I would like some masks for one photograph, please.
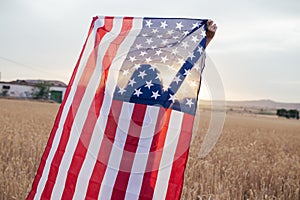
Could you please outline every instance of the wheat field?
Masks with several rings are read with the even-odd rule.
[[[226,199],[281,199],[300,200],[300,120],[289,120],[280,118],[228,113],[226,119],[222,134],[215,148],[204,158],[199,158],[199,152],[202,140],[208,128],[211,113],[206,110],[200,113],[200,125],[191,146],[186,171],[182,199],[186,200],[195,199]],[[0,199],[25,199],[29,191],[55,118],[59,105],[52,103],[18,100],[0,99]]]

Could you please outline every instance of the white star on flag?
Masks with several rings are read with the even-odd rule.
[[[162,95],[158,94],[159,91],[153,92],[155,91],[152,91],[152,95],[151,98],[153,98],[158,99],[156,98]]]

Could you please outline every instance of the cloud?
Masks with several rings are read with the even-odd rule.
[[[219,29],[216,35],[215,40],[220,46],[224,47],[226,51],[230,50],[234,51],[247,50],[255,50],[260,49],[273,50],[299,49],[300,47],[300,31],[298,27],[300,27],[300,18],[292,18],[294,17],[284,18],[275,17],[271,19],[266,18],[259,20],[248,21],[238,20],[234,22],[230,22],[222,24],[219,24]]]
[[[295,15],[300,16],[299,9],[300,11],[300,4],[299,0],[288,0],[284,1],[280,0],[263,0],[265,1],[257,0],[252,0],[253,3],[257,5],[257,7],[266,12],[272,12],[273,14],[280,15],[297,16]]]
[[[300,85],[300,81],[296,80],[290,80],[292,81],[288,80],[284,80],[286,81],[280,80],[274,80],[270,81],[271,84],[275,84],[289,86],[295,86]]]
[[[293,84],[299,87],[297,74],[300,73],[298,66],[299,61],[298,52],[300,52],[300,0],[250,0],[231,0],[221,1],[217,0],[203,1],[194,0],[178,1],[167,1],[153,0],[147,4],[140,0],[116,1],[104,1],[92,0],[87,2],[83,0],[73,1],[46,0],[42,1],[30,0],[22,1],[0,1],[0,44],[0,56],[8,57],[32,66],[45,66],[45,71],[52,70],[62,74],[62,76],[69,77],[77,59],[88,30],[92,17],[98,15],[138,16],[211,18],[217,23],[219,28],[213,41],[207,50],[217,64],[218,69],[227,91],[235,91],[229,93],[229,98],[241,98],[244,94],[246,97],[268,95],[268,87],[275,87],[277,79],[288,86],[283,88],[294,88]],[[288,96],[295,99],[299,99],[299,95],[290,89],[283,89],[282,94],[278,94],[274,90],[274,95]],[[16,77],[27,72],[20,70],[12,70],[6,73],[12,73]],[[266,80],[271,82],[265,86]],[[1,73],[6,74],[4,69]],[[255,83],[252,82],[255,77]]]

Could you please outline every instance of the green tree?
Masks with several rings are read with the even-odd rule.
[[[42,82],[35,84],[33,91],[32,96],[34,99],[48,99],[50,86],[46,81],[42,81]]]
[[[8,92],[8,90],[2,90],[1,96],[5,96],[3,97],[7,96]]]

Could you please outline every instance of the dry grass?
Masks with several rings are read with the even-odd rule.
[[[300,121],[283,119],[251,115],[244,115],[231,113],[226,116],[226,120],[222,135],[216,146],[208,156],[203,159],[198,158],[198,154],[203,136],[207,129],[209,119],[205,113],[201,113],[202,122],[200,126],[200,130],[190,149],[190,155],[185,176],[185,183],[182,196],[182,199],[256,199],[281,199],[300,200]]]
[[[211,153],[203,159],[198,158],[198,154],[203,136],[206,132],[209,121],[209,112],[202,112],[199,132],[192,144],[186,172],[182,199],[283,199],[300,200],[300,121],[237,114],[231,113],[227,115],[224,129],[220,139]],[[0,199],[24,199],[29,191],[55,118],[59,105],[55,104],[27,101],[21,101],[0,99]]]
[[[59,106],[58,104],[54,104],[38,102],[9,100],[0,99],[0,178],[0,199],[25,199],[31,187],[41,156],[43,152],[51,129]]]

